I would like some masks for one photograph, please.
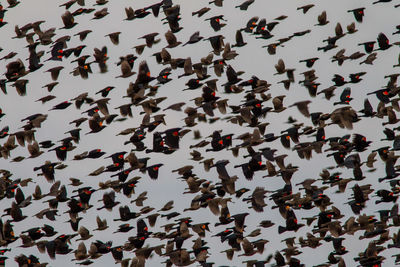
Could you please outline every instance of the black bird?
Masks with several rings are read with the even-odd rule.
[[[180,128],[172,128],[165,131],[164,132],[165,135],[164,140],[166,145],[172,148],[178,149],[179,147],[180,133],[178,132],[182,129]]]
[[[108,86],[96,92],[96,94],[101,94],[102,97],[107,97],[108,95],[111,91],[112,90],[116,87],[113,86]]]
[[[313,67],[314,63],[319,59],[318,57],[315,57],[311,58],[298,61],[300,62],[305,62],[307,67],[309,68]]]
[[[374,51],[374,44],[377,42],[373,41],[369,41],[370,42],[359,43],[358,45],[362,46],[360,45],[364,46],[364,51],[365,49],[366,53],[370,53]]]
[[[384,3],[390,2],[393,0],[379,0],[374,2],[371,4]]]
[[[334,105],[343,104],[348,105],[353,98],[351,98],[351,89],[350,87],[346,87],[342,92],[342,94],[340,96],[340,101],[338,102],[334,102]]]
[[[49,111],[52,110],[62,110],[68,108],[72,103],[68,101],[63,101],[65,102],[62,102],[52,107]]]
[[[225,23],[221,23],[221,19],[222,21],[224,20],[223,15],[217,15],[219,16],[214,16],[210,18],[206,19],[206,21],[209,20],[210,22],[211,27],[215,30],[213,31],[219,31],[223,27],[227,25]]]
[[[241,10],[247,10],[250,5],[254,3],[254,0],[247,0],[245,1],[241,4],[237,6],[235,6],[235,8],[239,8]]]
[[[363,7],[359,8],[353,9],[351,10],[349,10],[347,11],[353,13],[354,17],[355,17],[356,21],[361,23],[363,20],[363,18],[365,14],[364,12],[365,8]]]
[[[332,81],[335,83],[335,86],[341,86],[347,83],[347,81],[345,81],[344,77],[340,76],[342,75],[335,74],[334,77],[333,79],[332,77]]]
[[[36,167],[33,169],[34,171],[41,170],[43,175],[49,183],[50,182],[54,182],[55,178],[54,173],[55,175],[54,167],[60,163],[53,163],[50,161],[46,161],[45,164],[38,167]]]
[[[389,40],[384,33],[380,33],[377,38],[377,40],[379,48],[378,50],[386,50],[390,48],[393,45],[389,43]]]
[[[128,221],[132,219],[136,218],[141,214],[139,214],[135,212],[131,212],[128,206],[120,206],[119,209],[120,218],[118,219],[114,219],[114,221]]]
[[[154,180],[158,179],[159,168],[165,164],[160,163],[159,164],[155,164],[150,166],[147,166],[146,169],[150,178]]]
[[[296,217],[293,209],[287,206],[285,207],[286,211],[286,225],[285,227],[281,226],[278,227],[278,232],[281,233],[285,232],[286,231],[296,231],[303,226],[305,225],[303,224],[299,224]]]

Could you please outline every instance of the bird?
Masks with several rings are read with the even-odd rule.
[[[190,36],[188,41],[184,44],[181,46],[184,46],[188,44],[193,44],[198,42],[204,38],[201,35],[200,37],[200,33],[201,32],[197,31],[195,32]]]
[[[52,107],[49,111],[54,110],[62,110],[68,108],[72,103],[68,101],[64,101]]]
[[[92,20],[94,19],[98,20],[96,19],[101,19],[103,18],[109,14],[107,6],[106,8],[101,9],[95,12],[93,17]]]
[[[105,208],[110,211],[112,210],[112,208],[120,203],[119,201],[115,201],[115,193],[114,191],[110,191],[112,192],[104,193],[102,201],[103,201],[104,206],[96,209],[100,210],[104,208]]]
[[[349,13],[353,13],[354,17],[355,18],[357,22],[363,22],[363,18],[365,14],[364,13],[365,8],[363,7],[359,8],[353,9],[352,10],[348,10]]]
[[[74,16],[68,10],[61,16],[64,25],[63,29],[70,29],[74,27],[74,26],[78,24],[79,23],[75,22]]]
[[[239,8],[241,10],[247,10],[250,5],[254,3],[254,0],[247,0],[245,1],[239,5],[235,6],[235,8]]]
[[[322,26],[323,26],[329,23],[329,21],[327,19],[327,15],[326,11],[321,11],[323,12],[319,15],[318,16],[318,24],[315,25]]]
[[[389,43],[389,40],[384,33],[381,32],[378,36],[377,39],[378,44],[379,48],[379,50],[386,50],[390,48],[393,45]]]
[[[305,14],[312,8],[316,5],[313,4],[309,4],[299,7],[298,7],[295,9],[300,10]]]
[[[133,71],[132,72],[132,68],[127,60],[123,60],[120,65],[121,71],[122,74],[116,77],[116,78],[123,77],[121,78],[126,78],[130,77],[135,74],[137,73]]]
[[[55,67],[47,70],[46,72],[50,72],[51,74],[52,80],[55,81],[58,79],[60,71],[65,67],[62,66],[57,66],[59,67]]]
[[[173,48],[178,46],[183,42],[177,41],[177,39],[175,35],[171,30],[170,32],[170,30],[165,33],[165,37],[166,39],[168,44],[167,48]]]
[[[196,16],[200,17],[212,9],[208,7],[203,7],[205,8],[202,8],[196,11],[192,12],[192,16],[198,15]]]
[[[363,64],[373,65],[373,63],[377,58],[377,53],[375,52],[370,54],[369,54],[364,61],[362,61],[359,63],[360,65]]]
[[[120,44],[119,43],[119,35],[122,33],[118,31],[119,32],[108,33],[110,34],[105,35],[105,37],[108,36],[113,44],[116,45]]]

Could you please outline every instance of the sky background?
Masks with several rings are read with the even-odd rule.
[[[385,51],[379,51],[377,60],[371,65],[359,64],[364,58],[345,62],[341,67],[331,61],[331,57],[344,47],[346,56],[363,49],[358,43],[375,40],[380,32],[385,33],[391,43],[399,41],[398,35],[392,35],[398,22],[399,9],[394,7],[399,1],[372,5],[372,1],[286,1],[274,2],[257,0],[245,12],[233,7],[243,1],[224,1],[224,7],[211,6],[208,1],[176,0],[172,2],[181,6],[181,31],[175,34],[183,44],[196,31],[206,38],[221,33],[227,42],[233,44],[236,30],[244,27],[250,18],[257,16],[270,22],[280,15],[289,16],[272,30],[274,37],[268,40],[255,39],[254,35],[243,33],[247,45],[236,49],[239,55],[228,63],[237,71],[245,71],[241,77],[245,80],[254,75],[272,84],[269,92],[272,97],[285,94],[284,105],[288,106],[298,101],[311,100],[310,112],[331,112],[338,107],[333,105],[345,86],[336,89],[336,95],[329,102],[321,94],[312,99],[305,88],[297,82],[303,79],[300,73],[309,70],[299,60],[314,57],[321,58],[314,65],[321,89],[331,86],[333,74],[341,74],[347,81],[349,73],[367,72],[360,83],[350,85],[353,99],[350,106],[361,111],[366,94],[387,85],[384,76],[399,72],[392,66],[398,62],[399,49],[396,45]],[[116,79],[121,69],[115,65],[119,57],[135,52],[132,47],[145,43],[139,36],[158,31],[161,41],[150,49],[146,47],[132,70],[137,71],[139,61],[146,60],[154,77],[166,66],[158,65],[152,55],[167,45],[164,36],[169,27],[160,20],[165,17],[162,11],[157,19],[152,14],[143,19],[125,22],[125,7],[141,8],[157,2],[153,1],[110,1],[106,6],[111,14],[99,20],[91,20],[93,13],[75,17],[77,24],[73,29],[58,29],[63,26],[61,16],[65,11],[61,1],[22,1],[17,7],[8,9],[4,19],[9,23],[1,28],[0,58],[12,51],[19,53],[13,59],[0,61],[0,73],[6,73],[6,64],[20,57],[28,67],[28,52],[25,39],[13,39],[15,25],[21,26],[39,20],[45,20],[40,29],[57,28],[54,39],[69,34],[68,49],[83,44],[87,46],[80,55],[93,55],[93,48],[108,47],[108,73],[102,74],[96,65],[92,65],[93,72],[86,81],[69,73],[76,67],[73,56],[60,62],[49,61],[40,69],[23,77],[29,79],[26,96],[22,97],[7,83],[8,95],[0,94],[0,106],[6,115],[0,120],[0,128],[8,125],[12,134],[25,124],[19,120],[36,113],[48,114],[48,118],[35,133],[37,142],[51,139],[55,142],[69,135],[63,133],[75,128],[69,122],[80,117],[91,106],[85,105],[79,110],[72,105],[66,110],[47,111],[57,104],[86,92],[96,100],[100,97],[94,93],[107,86],[116,86],[110,94],[109,113],[119,113],[114,108],[130,102],[124,96],[129,83],[137,78]],[[182,193],[187,185],[172,170],[187,165],[194,165],[193,173],[216,184],[219,180],[215,169],[205,172],[202,165],[190,160],[190,146],[201,140],[193,140],[193,130],[200,130],[203,139],[219,129],[224,134],[234,133],[234,137],[254,129],[233,124],[221,119],[229,116],[216,111],[214,116],[222,118],[212,125],[199,122],[181,141],[179,150],[171,155],[136,153],[138,157],[150,156],[149,165],[163,163],[157,180],[151,180],[148,175],[135,171],[128,177],[142,176],[136,188],[136,195],[147,190],[148,199],[144,204],[159,210],[168,200],[174,200],[174,211],[181,212],[180,217],[191,216],[194,223],[211,222],[211,232],[206,235],[210,253],[208,261],[218,265],[241,266],[246,257],[236,257],[230,262],[219,252],[230,247],[211,235],[223,230],[225,226],[213,227],[218,218],[207,209],[183,213],[195,195]],[[130,151],[134,146],[123,144],[130,136],[116,136],[123,129],[139,126],[143,118],[142,107],[133,107],[133,117],[121,122],[114,122],[97,134],[85,135],[89,130],[87,121],[81,125],[81,140],[76,149],[68,153],[65,170],[56,170],[56,179],[67,185],[70,177],[79,178],[87,186],[97,188],[99,183],[110,179],[109,172],[93,177],[87,175],[99,167],[111,164],[111,160],[103,157],[96,160],[73,161],[73,156],[99,147],[109,155],[121,151]],[[269,239],[263,255],[256,254],[248,258],[261,260],[285,246],[280,240],[293,236],[300,237],[311,231],[313,225],[279,235],[276,229],[285,222],[270,200],[263,213],[253,212],[243,201],[232,196],[234,203],[228,204],[231,214],[250,212],[246,220],[246,235],[255,229],[261,220],[272,220],[276,226],[262,230],[262,234],[249,240]],[[0,159],[0,169],[10,170],[13,174],[12,179],[32,177],[35,183],[23,188],[25,196],[30,195],[38,184],[45,194],[52,185],[32,171],[34,167],[42,165],[46,160],[57,161],[54,151],[46,152],[36,159],[26,159],[18,163],[10,161],[17,156],[30,156],[25,146],[12,150],[10,159]],[[246,197],[259,185],[272,192],[284,186],[280,177],[262,178],[266,172],[257,172],[252,181],[246,180],[240,169],[232,166],[244,163],[245,150],[241,150],[239,157],[233,157],[230,151],[204,152],[210,146],[198,149],[205,158],[229,159],[228,174],[239,176],[235,189],[246,187],[251,190]],[[327,153],[315,154],[310,161],[298,159],[297,153],[284,148],[278,141],[258,146],[278,149],[277,155],[287,154],[286,162],[300,167],[291,181],[295,184],[309,178],[318,178],[322,168],[336,165],[332,157],[326,158]],[[379,140],[384,138],[382,123],[387,119],[369,118],[356,123],[351,131],[333,125],[325,128],[327,138],[346,134],[359,133],[373,141],[367,151],[359,153],[363,162],[370,151],[393,143]],[[126,234],[113,234],[119,224],[111,221],[119,216],[117,207],[111,212],[92,208],[85,213],[80,223],[90,230],[94,230],[96,214],[108,220],[110,228],[85,241],[87,248],[97,239],[104,241],[112,240],[114,245],[121,245],[136,233],[136,228]],[[73,232],[67,223],[66,204],[60,202],[58,221],[40,220],[31,216],[48,206],[40,200],[22,210],[29,218],[13,225],[16,235],[31,227],[52,224],[60,234]],[[186,102],[185,107],[194,105],[192,99],[201,95],[201,90],[182,92],[189,77],[177,78],[184,70],[178,69],[171,74],[172,81],[160,87],[156,96],[168,98],[158,105],[163,108],[178,102]],[[339,47],[324,53],[316,49],[324,45],[323,40],[335,34],[334,29],[338,21],[346,32],[346,26],[356,20],[347,10],[365,6],[364,22],[356,23],[357,33],[343,37],[337,43]],[[279,133],[291,126],[285,122],[290,115],[309,127],[312,123],[293,107],[281,113],[270,113],[260,122],[268,122],[266,133]],[[36,248],[26,249],[18,248],[22,241],[18,240],[9,246],[13,250],[7,254],[12,267],[13,257],[22,253],[35,255],[51,266],[65,266],[73,258],[73,254],[57,256],[53,261],[45,254],[40,254]],[[173,58],[191,57],[194,64],[213,50],[209,42],[202,41],[196,44],[168,49]],[[297,256],[307,267],[325,262],[333,248],[331,243],[324,242],[318,249],[302,248],[303,253]],[[369,240],[359,241],[360,231],[353,236],[345,235],[344,244],[350,252],[343,256],[348,266],[355,266],[353,258],[367,247]],[[345,193],[335,195],[336,187],[325,192],[346,217],[339,220],[343,223],[353,214],[347,202],[355,182],[351,182]],[[375,172],[370,173],[363,167],[365,179],[358,184],[372,184],[375,190],[390,188],[387,183],[378,183],[377,178],[385,176],[384,163],[378,159]],[[274,65],[282,58],[287,68],[295,68],[295,81],[287,92],[279,82],[286,75],[275,75]],[[53,81],[46,70],[58,66],[64,67],[58,79],[59,83],[50,94],[57,98],[44,104],[34,101],[50,93],[42,86]],[[263,46],[307,28],[312,32],[302,37],[294,38],[277,49],[276,55],[269,55]],[[166,125],[160,125],[156,131],[183,126],[184,113],[166,110]],[[224,73],[219,79],[217,96],[228,99],[230,105],[239,105],[245,94],[231,95],[224,94],[222,85],[227,79]],[[216,33],[205,19],[222,13],[228,24]],[[377,209],[391,209],[393,203],[374,205],[376,198],[372,197],[363,213],[378,216]],[[319,211],[315,208],[309,211],[295,210],[300,223],[306,222],[300,218],[317,215]],[[111,266],[115,260],[108,254],[95,261],[95,266]],[[117,200],[135,211],[140,210],[127,197],[117,193]],[[396,253],[395,249],[388,249],[379,254],[386,257],[385,266],[393,265],[392,255]],[[329,22],[326,26],[315,26],[319,14],[325,9]],[[104,35],[121,30],[119,45],[115,45]],[[212,9],[200,18],[190,16],[192,12],[208,5]],[[94,193],[90,203],[97,207],[102,196],[107,190]],[[83,42],[73,35],[85,29],[93,30]],[[316,4],[306,15],[295,8],[310,3]],[[149,266],[160,266],[165,259],[156,255],[149,262]],[[172,222],[160,217],[152,232],[162,231],[161,225]],[[352,176],[352,169],[336,168],[345,179]],[[37,51],[45,50],[42,61],[49,57],[50,47],[39,45]],[[152,246],[167,242],[150,237],[145,243]],[[379,101],[372,95],[367,97],[375,109]],[[152,143],[152,133],[148,133],[144,143],[149,147]],[[3,199],[1,207],[10,207],[12,199]],[[86,1],[86,7],[100,9],[104,7],[93,6],[94,1]],[[302,136],[300,142],[313,141],[312,137]],[[187,240],[183,247],[190,249],[192,242]],[[134,257],[133,253],[125,252],[123,258]],[[68,197],[77,188],[68,187]],[[210,79],[215,78],[213,70],[209,69]],[[76,3],[69,9],[73,11],[79,7]],[[71,248],[75,249],[79,242],[72,242]],[[241,140],[234,140],[233,146],[240,144]],[[398,231],[394,228],[390,228],[390,234]],[[270,100],[264,106],[273,106]],[[297,186],[293,193],[301,192]],[[8,3],[1,1],[5,8]]]

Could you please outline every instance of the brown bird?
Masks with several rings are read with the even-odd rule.
[[[15,81],[29,72],[27,71],[26,71],[25,67],[21,59],[18,59],[18,60],[11,62],[6,65],[6,68],[7,70],[5,74],[6,78],[10,81]]]
[[[59,67],[54,67],[45,71],[46,72],[50,72],[51,74],[52,80],[55,81],[58,79],[60,71],[65,68],[62,66],[57,66]]]
[[[179,41],[177,41],[177,39],[175,35],[172,31],[171,32],[170,30],[165,33],[165,37],[168,44],[167,48],[172,48],[176,47],[182,43]]]
[[[80,41],[81,41],[85,40],[88,34],[92,32],[92,30],[84,30],[80,32],[79,31],[76,35],[75,33],[74,36],[79,36]]]
[[[155,37],[160,34],[156,32],[152,33],[150,33],[145,35],[141,37],[138,38],[141,39],[145,39],[146,43],[146,46],[150,48],[154,45],[153,44],[157,43],[162,39],[157,39],[156,41]],[[142,53],[137,53],[140,54]]]
[[[312,102],[308,100],[304,101],[300,101],[293,104],[288,107],[291,107],[296,106],[300,112],[302,114],[306,117],[310,117],[310,112],[309,114],[308,105]]]
[[[319,14],[317,18],[318,20],[318,24],[315,24],[315,26],[322,26],[327,24],[330,22],[327,20],[327,16],[326,11],[323,11],[320,15]]]
[[[80,238],[76,240],[78,241],[81,240],[86,240],[92,237],[93,236],[86,227],[82,226],[81,225],[78,231],[78,233],[80,236]]]
[[[88,252],[87,254],[87,249],[84,243],[85,242],[80,242],[77,249],[73,251],[75,258],[75,260],[80,261],[82,261],[88,258],[89,256]]]
[[[43,103],[41,104],[43,104],[56,98],[56,96],[52,95],[49,95],[45,96],[36,100],[35,102],[39,102],[39,101]]]
[[[116,45],[120,44],[119,43],[119,35],[122,33],[120,32],[115,32],[105,35],[106,38],[108,36],[113,44]]]
[[[30,153],[30,157],[28,158],[35,158],[39,156],[45,152],[41,151],[40,152],[39,143],[38,145],[37,141],[33,141],[35,142],[32,142],[32,144],[28,144],[28,152]]]
[[[272,99],[272,102],[274,106],[274,110],[271,111],[274,112],[278,113],[283,111],[287,108],[283,106],[283,99],[287,96],[285,95],[280,95],[282,96],[277,96]]]
[[[64,26],[62,29],[70,29],[74,27],[74,26],[78,24],[78,23],[75,22],[74,17],[68,10],[61,16]]]
[[[206,13],[210,10],[212,9],[208,7],[204,7],[196,11],[192,12],[192,16],[198,15],[196,16],[200,17]]]
[[[102,220],[98,215],[96,218],[97,228],[93,230],[96,231],[101,231],[107,229],[108,227],[106,219]]]
[[[11,86],[15,87],[17,92],[20,96],[25,96],[26,94],[26,86],[29,81],[30,80],[22,79],[18,79],[18,80],[14,82]]]
[[[307,4],[309,5],[300,6],[302,7],[297,7],[297,10],[302,10],[302,11],[305,15],[311,8],[315,6],[314,4]]]
[[[358,64],[362,65],[360,64],[366,64],[373,65],[373,60],[374,62],[377,58],[377,53],[375,52],[370,54],[369,54],[364,61],[362,61]],[[394,67],[397,65],[392,66]]]
[[[121,77],[123,78],[127,78],[137,73],[133,71],[131,66],[127,60],[123,60],[120,65],[122,74],[118,76],[115,77],[117,78]]]
[[[275,75],[278,74],[282,74],[286,72],[285,64],[283,60],[281,59],[279,59],[277,65],[276,63],[275,68],[277,72],[278,73],[273,74]]]
[[[90,20],[97,19],[101,19],[108,15],[108,13],[109,15],[108,8],[102,8],[104,9],[99,10],[94,13],[94,17]]]

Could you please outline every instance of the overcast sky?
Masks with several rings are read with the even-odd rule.
[[[297,83],[304,78],[300,73],[309,69],[298,60],[314,57],[321,58],[313,65],[322,90],[332,85],[333,74],[340,74],[347,80],[350,73],[367,72],[360,83],[350,84],[353,110],[361,110],[368,93],[382,88],[389,81],[383,77],[399,71],[391,66],[398,63],[398,44],[385,51],[378,51],[378,56],[373,65],[358,64],[367,57],[355,60],[346,60],[341,67],[330,58],[343,48],[346,56],[358,51],[365,53],[360,43],[375,40],[382,31],[392,43],[399,41],[398,35],[392,35],[396,30],[399,9],[394,7],[399,1],[372,5],[372,1],[267,1],[257,0],[244,12],[235,7],[243,1],[224,1],[224,7],[217,7],[207,1],[173,0],[174,4],[180,4],[182,30],[175,35],[184,44],[196,30],[205,38],[219,34],[225,36],[225,43],[234,43],[236,30],[244,28],[248,20],[255,16],[266,19],[268,24],[281,15],[289,16],[272,30],[273,37],[268,40],[256,39],[254,35],[242,32],[247,45],[236,50],[239,55],[228,63],[237,71],[243,71],[241,78],[246,81],[253,75],[272,84],[268,93],[273,97],[285,94],[284,107],[303,100],[311,100],[310,111],[329,113],[338,107],[333,105],[347,85],[337,88],[330,102],[322,96],[310,97],[306,88]],[[39,45],[36,50],[46,52],[42,59],[43,67],[23,78],[29,80],[26,97],[18,95],[11,82],[7,84],[7,96],[0,91],[0,107],[6,115],[0,119],[0,129],[8,125],[12,134],[25,124],[20,120],[35,113],[48,114],[48,118],[35,133],[36,141],[51,140],[55,142],[68,136],[64,133],[75,128],[68,122],[86,115],[80,113],[92,107],[86,104],[79,111],[73,104],[65,110],[47,111],[55,105],[85,92],[96,100],[101,97],[94,93],[107,86],[113,86],[108,107],[111,113],[119,114],[117,107],[130,102],[125,97],[129,82],[135,82],[136,75],[129,78],[114,78],[122,72],[116,65],[120,57],[132,53],[139,56],[133,68],[136,73],[140,61],[146,60],[153,76],[169,65],[158,65],[153,55],[167,45],[164,35],[170,27],[164,23],[162,11],[157,19],[151,14],[145,18],[126,22],[124,8],[130,6],[135,10],[153,4],[157,1],[111,1],[104,6],[92,6],[96,2],[86,0],[86,8],[100,9],[107,7],[110,14],[99,20],[91,20],[93,13],[74,17],[77,25],[71,29],[63,29],[61,16],[65,11],[61,1],[23,1],[14,8],[7,8],[8,4],[4,1],[6,26],[1,27],[0,58],[13,51],[18,54],[11,59],[0,61],[0,73],[6,73],[6,64],[19,58],[28,66],[28,52],[25,39],[14,39],[14,26],[42,20],[41,29],[57,28],[53,41],[66,34],[72,37],[66,45],[70,48],[83,44],[87,46],[80,55],[91,55],[89,61],[93,60],[93,49],[108,46],[108,73],[100,73],[98,66],[92,63],[93,73],[85,80],[69,73],[77,66],[74,55],[62,61],[43,62],[49,56],[50,46]],[[215,130],[222,130],[222,134],[234,133],[234,138],[246,132],[252,132],[254,128],[234,124],[222,119],[230,116],[215,110],[215,117],[221,118],[213,124],[199,122],[181,141],[179,150],[170,155],[136,152],[137,157],[151,157],[148,164],[163,163],[157,180],[151,180],[148,175],[134,170],[129,177],[142,176],[131,199],[117,193],[117,200],[135,211],[141,209],[129,201],[146,190],[148,198],[144,205],[159,209],[169,200],[174,200],[174,210],[182,214],[170,221],[160,217],[155,227],[150,228],[151,232],[164,231],[161,226],[181,217],[191,216],[193,223],[210,222],[211,233],[207,233],[205,240],[210,248],[208,261],[218,265],[243,266],[242,261],[249,259],[263,260],[270,254],[285,247],[281,240],[293,236],[299,237],[311,232],[315,223],[296,232],[278,233],[278,226],[286,224],[267,194],[265,212],[257,213],[240,199],[234,197],[229,206],[231,214],[247,212],[245,235],[256,229],[261,220],[272,220],[276,226],[262,230],[262,234],[248,239],[252,241],[262,238],[269,240],[264,252],[250,257],[235,257],[229,262],[221,251],[230,248],[226,242],[221,244],[219,238],[210,236],[225,229],[224,226],[213,227],[218,218],[207,209],[183,212],[195,195],[183,193],[188,185],[173,170],[186,165],[194,165],[193,173],[216,184],[220,180],[215,169],[205,172],[201,163],[190,160],[190,146],[201,140],[193,140],[193,131],[199,129],[204,140]],[[132,107],[133,117],[121,122],[115,121],[99,133],[85,136],[90,130],[86,121],[81,126],[81,139],[76,149],[68,153],[65,170],[56,170],[56,179],[67,185],[70,177],[80,178],[84,185],[98,188],[99,183],[110,179],[110,172],[93,177],[87,175],[98,168],[112,164],[111,159],[103,157],[95,160],[73,161],[73,156],[99,147],[109,155],[122,151],[130,152],[132,145],[124,145],[130,136],[117,136],[123,129],[140,126],[143,116],[141,106]],[[52,185],[32,170],[47,160],[58,161],[54,151],[47,151],[38,158],[11,162],[17,156],[30,157],[27,148],[19,146],[11,152],[10,159],[0,159],[0,168],[13,172],[12,179],[32,177],[35,183],[22,188],[25,196],[29,196],[38,184],[45,194]],[[267,172],[256,172],[252,181],[246,180],[240,168],[233,167],[248,161],[244,148],[236,158],[230,151],[206,152],[209,146],[198,149],[205,158],[229,159],[228,173],[239,177],[235,188],[247,187],[251,191],[243,196],[247,198],[258,185],[272,191],[282,188],[284,183],[280,177],[262,178]],[[96,207],[82,214],[80,224],[92,231],[95,227],[95,215],[108,220],[110,228],[102,232],[94,232],[94,237],[84,242],[88,248],[94,240],[112,241],[114,246],[123,245],[128,237],[136,234],[136,228],[125,234],[112,234],[118,227],[118,206],[111,212],[105,210],[97,211],[103,194],[111,189],[94,193],[90,203]],[[311,160],[300,159],[295,152],[285,148],[277,141],[260,145],[256,149],[268,146],[278,149],[277,155],[287,154],[286,162],[300,167],[291,180],[293,185],[310,178],[318,179],[322,169],[336,165],[332,157],[327,157],[328,152],[314,155]],[[336,124],[325,128],[327,138],[347,134],[360,133],[373,142],[367,150],[359,154],[364,162],[371,151],[386,145],[391,146],[393,142],[379,141],[384,137],[382,123],[388,119],[364,118],[350,130],[340,129]],[[171,75],[172,81],[159,87],[156,97],[168,97],[159,105],[162,109],[178,102],[186,102],[185,107],[195,107],[192,99],[201,95],[201,89],[193,91],[182,91],[190,77],[177,78],[184,70],[176,68]],[[14,224],[14,231],[17,235],[31,227],[51,223],[59,233],[72,234],[68,219],[66,203],[60,203],[58,221],[40,220],[32,216],[48,206],[39,199],[22,211],[29,218]],[[294,106],[280,113],[269,113],[259,122],[268,122],[266,133],[279,133],[292,126],[286,122],[290,115],[306,126],[312,126],[310,119],[302,116]],[[38,256],[42,262],[49,262],[49,266],[64,266],[74,258],[73,254],[58,255],[54,261],[34,248],[18,248],[22,242],[18,240],[9,246],[12,250],[5,255],[10,258],[6,264],[12,266],[14,257],[22,253]],[[208,40],[195,44],[168,49],[173,58],[191,58],[194,64],[213,50]],[[307,266],[317,265],[327,261],[327,256],[333,249],[332,243],[324,242],[318,249],[300,248],[303,253],[295,257]],[[353,214],[348,203],[355,182],[351,181],[345,193],[335,194],[336,187],[324,191],[345,216],[339,221],[343,224]],[[369,240],[358,241],[364,231],[359,231],[353,236],[346,234],[344,244],[350,252],[343,256],[348,266],[355,266],[354,258],[367,247]],[[322,41],[335,34],[335,26],[339,22],[346,33],[346,25],[356,23],[357,33],[346,35],[337,42],[338,48],[324,53],[316,49],[326,44]],[[375,190],[390,189],[388,183],[378,183],[377,178],[385,176],[385,164],[377,156],[376,171],[368,172],[366,166],[362,167],[366,178],[357,184],[372,184]],[[279,81],[286,79],[286,75],[273,75],[276,71],[273,66],[282,58],[287,68],[295,68],[295,81],[287,92]],[[157,131],[184,126],[185,113],[168,110],[164,112],[166,124],[158,126]],[[227,81],[225,73],[219,78],[209,69],[210,79],[218,78],[218,96],[228,100],[229,105],[240,105],[245,94],[225,95],[222,85]],[[263,46],[307,29],[311,30],[310,34],[294,38],[277,49],[276,55],[269,55]],[[139,37],[155,31],[162,40],[151,48],[146,47],[140,56],[132,47],[145,43]],[[391,209],[393,203],[374,204],[377,199],[373,194],[362,213],[379,217],[378,209]],[[44,71],[57,66],[63,66],[55,88],[50,94],[43,86],[51,82],[50,74]],[[223,14],[227,25],[215,33],[206,18]],[[305,223],[304,217],[318,216],[318,207],[311,210],[295,210],[299,223]],[[365,6],[365,17],[362,23],[355,22],[354,16],[346,11]],[[96,260],[92,266],[110,266],[115,262],[110,253]],[[393,266],[396,249],[388,249],[379,254],[387,258],[383,266]],[[314,26],[321,11],[326,11],[329,22],[326,26]],[[154,255],[147,265],[160,267],[167,258]],[[119,44],[115,46],[105,34],[121,31]],[[212,9],[200,18],[191,16],[193,12],[207,6]],[[82,43],[74,34],[87,29],[93,30]],[[352,169],[334,168],[331,172],[340,171],[343,178],[352,177]],[[55,99],[43,104],[34,101],[49,94],[55,95]],[[295,8],[311,3],[316,5],[305,14]],[[145,244],[154,245],[165,244],[166,240],[149,238]],[[144,142],[151,149],[153,133],[148,133]],[[4,209],[10,206],[13,199],[2,199],[1,205]],[[369,99],[375,110],[379,100],[372,94]],[[300,142],[314,141],[313,137],[301,136]],[[186,240],[183,247],[191,251],[192,241]],[[75,250],[79,242],[74,238],[70,247]],[[124,258],[134,257],[132,252],[124,252]],[[68,196],[77,188],[67,186]],[[239,145],[242,141],[233,139],[233,146]],[[75,11],[79,6],[75,3],[69,10]],[[390,228],[390,235],[397,232],[397,228]],[[292,191],[304,193],[298,186]],[[262,105],[273,107],[269,100]],[[129,222],[136,227],[136,219]],[[388,125],[391,129],[399,125]],[[321,186],[321,180],[315,184]]]

